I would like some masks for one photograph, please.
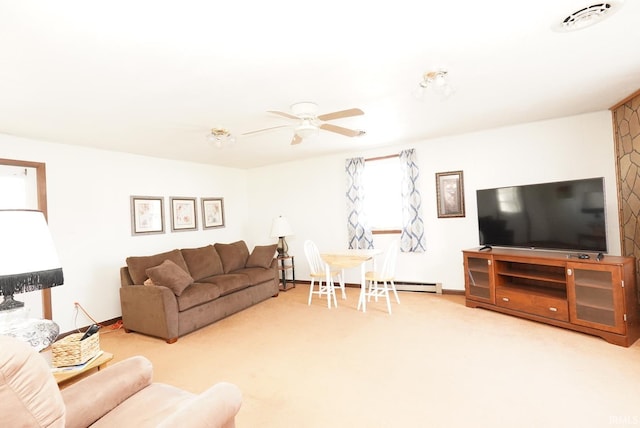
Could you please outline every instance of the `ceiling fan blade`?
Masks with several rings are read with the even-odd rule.
[[[354,137],[359,136],[364,134],[364,131],[359,130],[355,130],[346,128],[331,124],[325,124],[320,125],[319,127],[324,130],[341,134],[350,137]]]
[[[361,115],[365,114],[361,109],[355,108],[350,109],[319,115],[318,118],[323,121],[333,120],[336,119],[350,117]]]
[[[287,118],[298,120],[300,119],[299,117],[289,113],[278,111],[268,111],[268,113],[276,114]]]
[[[275,129],[281,128],[288,127],[288,125],[281,125],[277,126],[266,128],[261,129],[247,132],[240,134],[243,135],[249,135],[266,131],[270,130]]]
[[[293,138],[291,142],[291,145],[295,145],[300,143],[302,142],[302,138],[297,134],[294,134]]]

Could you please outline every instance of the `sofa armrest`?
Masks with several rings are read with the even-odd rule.
[[[220,382],[211,387],[199,395],[195,397],[179,410],[171,415],[157,426],[161,428],[180,427],[187,426],[191,428],[235,428],[235,417],[239,410],[242,402],[242,395],[240,390],[236,385],[225,382]]]
[[[174,293],[168,287],[158,286],[130,285],[120,287],[120,296],[123,326],[127,330],[134,331],[170,340],[178,338],[178,304]]]
[[[89,426],[128,398],[151,384],[153,371],[151,362],[143,356],[135,356],[107,367],[69,386],[61,391],[62,397],[66,407],[66,428],[85,427]]]
[[[121,286],[133,285],[133,281],[131,277],[127,266],[120,268],[120,274]]]

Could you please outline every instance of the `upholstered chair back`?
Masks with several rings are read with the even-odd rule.
[[[65,427],[65,407],[61,394],[49,367],[43,356],[37,353],[25,342],[20,341],[8,336],[0,336],[0,427]]]

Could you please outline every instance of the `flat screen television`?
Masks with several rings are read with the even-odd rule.
[[[605,209],[604,177],[584,179],[477,190],[478,225],[480,245],[487,246],[514,247],[558,250],[607,252]]]

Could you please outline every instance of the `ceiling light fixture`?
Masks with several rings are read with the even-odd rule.
[[[568,15],[558,24],[552,26],[552,29],[559,32],[565,32],[576,31],[593,25],[600,22],[613,14],[619,10],[624,2],[624,0],[611,0],[607,2],[593,4],[578,10]]]
[[[416,98],[422,98],[425,94],[427,90],[431,90],[435,93],[439,95],[441,99],[446,99],[456,91],[449,81],[447,70],[439,69],[441,70],[425,72],[423,75],[422,81],[419,82],[416,94]]]
[[[224,128],[220,128],[216,127],[211,129],[211,132],[207,136],[208,141],[215,145],[218,148],[220,148],[231,145],[235,142],[235,138],[228,130]]]
[[[308,138],[313,136],[317,136],[319,133],[319,129],[317,125],[311,119],[303,118],[301,124],[295,128],[295,134],[302,138]]]

